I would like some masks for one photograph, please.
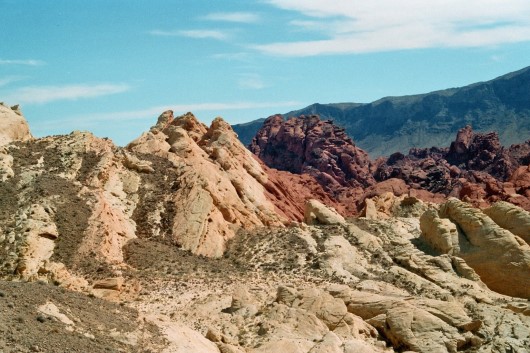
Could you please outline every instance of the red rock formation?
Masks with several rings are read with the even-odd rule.
[[[308,174],[313,176],[329,191],[335,191],[343,187],[367,187],[375,183],[371,171],[371,161],[366,152],[357,147],[344,131],[330,121],[322,121],[316,116],[302,116],[284,121],[282,116],[276,115],[268,118],[251,143],[250,149],[254,153],[270,167],[298,174]]]
[[[288,172],[270,168],[263,165],[263,169],[268,176],[268,183],[264,184],[267,198],[276,206],[278,213],[283,215],[288,219],[296,221],[303,221],[304,217],[304,205],[307,200],[312,199],[316,199],[325,204],[334,208],[343,215],[351,215],[356,214],[356,208],[350,207],[330,197],[330,196],[316,180],[314,177],[306,174],[295,174]]]
[[[449,148],[411,149],[408,155],[397,152],[388,157],[371,161],[365,152],[357,147],[344,131],[329,121],[322,121],[316,116],[303,116],[285,121],[282,116],[276,115],[268,118],[252,142],[250,149],[268,166],[297,174],[312,175],[330,197],[328,202],[335,202],[334,207],[352,215],[364,207],[364,199],[389,191],[397,196],[407,193],[425,201],[440,202],[447,196],[454,196],[472,203],[478,207],[487,207],[490,203],[502,200],[508,201],[530,210],[530,173],[526,167],[530,162],[530,141],[506,148],[501,145],[497,133],[475,133],[469,125],[461,129]]]

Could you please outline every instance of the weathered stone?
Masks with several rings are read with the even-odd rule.
[[[450,199],[440,208],[440,215],[450,219],[458,225],[469,242],[469,246],[461,246],[458,256],[464,259],[468,265],[474,269],[484,283],[493,290],[503,294],[526,298],[530,297],[530,278],[528,274],[530,270],[530,246],[521,239],[507,230],[500,227],[490,218],[478,209],[456,199]]]
[[[345,219],[333,209],[326,206],[316,200],[313,199],[306,202],[305,213],[304,219],[307,224],[345,224]]]
[[[530,244],[530,212],[510,203],[502,201],[498,201],[490,207],[483,210],[483,212],[487,215],[496,223],[501,227],[520,237]]]
[[[21,114],[18,106],[11,108],[4,105],[0,103],[0,146],[8,144],[13,141],[26,141],[32,139],[32,136],[30,132],[29,127],[25,119]]]
[[[96,289],[106,289],[118,291],[122,288],[124,281],[122,277],[117,277],[115,278],[109,278],[97,281],[93,284],[93,288]]]
[[[432,247],[438,251],[445,254],[458,254],[460,250],[458,240],[458,233],[456,225],[448,219],[443,219],[438,216],[438,211],[431,209],[423,213],[423,214],[420,218],[420,226],[422,238]]]

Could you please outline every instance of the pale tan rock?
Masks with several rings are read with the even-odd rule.
[[[163,134],[159,133],[155,134],[151,132],[144,132],[141,136],[129,143],[126,147],[128,150],[136,152],[141,153],[163,154],[168,152],[171,147],[165,140],[167,136]]]
[[[218,343],[218,347],[221,353],[246,353],[245,350],[241,349],[241,348],[234,345],[223,343]]]
[[[55,304],[51,302],[48,302],[38,307],[37,311],[47,316],[51,317],[64,324],[70,326],[75,326],[75,324],[67,315],[63,314]]]
[[[423,201],[415,197],[405,195],[397,196],[392,192],[385,192],[381,194],[364,200],[364,207],[360,215],[368,219],[388,219],[393,216],[398,217],[408,217],[421,215],[427,206]]]
[[[298,294],[296,289],[292,287],[288,286],[279,286],[277,290],[276,301],[283,304],[290,305],[293,303],[296,298]]]
[[[519,302],[516,302],[512,303],[508,303],[506,307],[516,313],[522,313],[525,315],[530,315],[530,305],[526,303]]]
[[[162,353],[183,353],[194,352],[215,353],[219,353],[220,351],[216,345],[208,340],[198,332],[184,325],[173,322],[165,322],[151,318],[151,321],[161,328],[164,335],[169,344],[163,349]]]
[[[4,147],[0,146],[0,182],[4,182],[8,179],[13,177],[14,176],[14,172],[12,168],[13,164],[13,158]]]
[[[210,256],[221,256],[229,239],[233,238],[239,228],[249,229],[261,226],[283,226],[283,219],[276,211],[274,205],[267,200],[263,184],[266,180],[266,175],[247,149],[239,142],[231,127],[220,118],[215,119],[207,130],[191,113],[166,122],[167,126],[155,134],[150,132],[129,144],[127,148],[133,152],[150,153],[168,159],[178,168],[179,178],[179,188],[172,197],[172,201],[175,206],[175,217],[173,221],[172,236],[179,245],[195,253]]]
[[[448,219],[443,219],[438,216],[438,212],[432,208],[423,213],[423,214],[420,218],[420,226],[422,238],[433,248],[444,254],[458,254],[460,250],[459,247],[457,226]]]
[[[491,218],[496,223],[501,227],[520,237],[528,243],[530,244],[530,212],[527,211],[513,204],[503,201],[498,201],[488,208],[484,209],[483,212]]]
[[[378,219],[379,217],[379,213],[378,213],[375,201],[372,199],[367,199],[364,201],[365,205],[361,213],[361,216],[370,219]]]
[[[349,340],[343,343],[343,352],[346,353],[359,353],[363,352],[369,353],[373,353],[386,351],[387,350],[382,347],[376,347],[372,346],[361,340]]]
[[[452,256],[451,258],[453,266],[458,274],[463,277],[473,281],[478,281],[480,280],[480,276],[466,263],[464,259],[460,258],[461,257]]]
[[[399,307],[392,308],[386,312],[385,325],[378,328],[384,331],[388,339],[392,342],[395,347],[404,346],[411,350],[418,352],[447,352],[456,353],[458,348],[466,343],[465,338],[459,334],[457,329],[445,323],[445,322],[423,310],[416,308]]]
[[[30,132],[29,127],[24,117],[20,113],[17,105],[15,110],[0,103],[0,146],[8,144],[14,141],[26,141],[32,139],[32,136]]]
[[[123,194],[123,185],[118,174],[109,170],[105,185],[106,190],[98,192],[91,196],[96,200],[92,206],[92,214],[89,220],[89,225],[85,232],[85,236],[78,249],[79,256],[88,256],[92,253],[95,253],[109,263],[119,263],[123,262],[123,246],[130,240],[136,238],[135,232],[136,228],[135,222],[131,218],[127,211],[126,195]]]
[[[101,280],[95,282],[93,286],[94,289],[108,289],[118,291],[122,288],[124,281],[122,277],[117,277],[115,278],[109,278]]]
[[[129,154],[130,153],[124,152],[123,153],[123,163],[125,167],[143,173],[151,173],[155,170],[151,167],[151,163],[148,161],[142,161],[138,158]]]
[[[305,207],[304,217],[307,224],[345,224],[345,219],[333,209],[326,206],[317,200],[311,199],[306,202]]]
[[[364,270],[368,264],[363,255],[342,236],[332,236],[324,242],[324,253],[321,268],[331,276],[341,277],[344,283],[352,282],[354,283],[359,281],[359,277],[362,277],[366,275],[366,270]]]
[[[530,297],[530,256],[530,246],[521,239],[507,230],[500,227],[490,218],[479,210],[464,202],[455,199],[451,199],[440,207],[440,216],[449,218],[461,228],[469,242],[469,246],[460,246],[460,252],[458,256],[465,260],[468,265],[474,269],[484,283],[491,289],[500,293],[518,297],[526,298]]]
[[[230,312],[247,317],[253,316],[257,313],[258,309],[255,302],[254,298],[250,294],[246,286],[240,285],[235,288],[232,295],[232,299],[230,308]]]
[[[18,218],[21,219],[20,225],[17,229],[17,233],[23,236],[19,252],[19,260],[17,268],[17,272],[23,279],[30,280],[36,280],[39,276],[39,272],[42,272],[41,268],[45,267],[52,255],[55,247],[55,240],[58,236],[57,228],[51,217],[53,216],[53,211],[51,207],[45,204],[33,204],[28,207],[19,210]]]
[[[268,342],[257,348],[249,350],[250,353],[274,353],[278,352],[293,353],[308,353],[315,343],[306,340],[292,339],[281,339],[277,341],[272,341]]]
[[[315,314],[319,319],[323,321],[330,330],[333,330],[343,322],[344,318],[348,312],[346,306],[342,300],[335,298],[329,294],[314,288],[307,289],[300,292],[295,300],[292,304],[292,308],[299,308]]]

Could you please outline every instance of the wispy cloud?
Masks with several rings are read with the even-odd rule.
[[[31,59],[21,60],[14,60],[0,59],[0,65],[18,65],[35,66],[39,66],[47,64],[44,61]]]
[[[217,12],[215,13],[211,13],[201,18],[208,20],[217,21],[231,22],[240,23],[255,23],[260,21],[260,17],[258,14],[249,12]]]
[[[391,0],[376,0],[372,1],[358,0],[331,2],[324,0],[265,0],[270,4],[282,9],[300,13],[300,18],[289,23],[292,28],[318,32],[320,39],[277,42],[254,45],[253,48],[267,54],[282,56],[305,56],[377,52],[420,48],[451,47],[483,47],[515,42],[530,41],[530,2],[523,0],[432,0],[428,1],[408,0],[399,1]]]
[[[41,126],[60,126],[63,122],[73,123],[90,121],[91,123],[104,121],[109,123],[119,121],[129,121],[156,118],[158,115],[167,110],[173,110],[177,116],[189,112],[208,112],[213,111],[217,113],[224,111],[249,110],[254,109],[272,108],[276,109],[289,107],[290,108],[298,107],[302,104],[297,101],[261,102],[250,102],[211,102],[201,103],[179,104],[173,104],[157,106],[138,110],[111,112],[79,116],[67,119],[49,120],[41,124]]]
[[[224,40],[230,37],[229,36],[228,33],[218,30],[206,30],[200,29],[202,30],[174,30],[170,31],[162,30],[153,30],[148,32],[152,35],[159,36],[176,36],[192,38],[203,39],[209,39]]]
[[[260,75],[256,74],[241,74],[237,82],[239,87],[245,89],[259,90],[265,88],[266,86],[262,79]]]
[[[220,59],[232,61],[240,61],[244,62],[249,61],[250,57],[250,53],[244,52],[238,52],[236,53],[220,53],[212,55],[212,58],[216,59]]]
[[[125,84],[98,84],[94,85],[80,84],[78,85],[50,86],[35,86],[23,87],[11,92],[11,93],[4,97],[5,101],[14,103],[39,104],[63,100],[73,100],[110,95],[124,92],[130,90],[130,86]]]
[[[7,76],[9,77],[0,78],[0,87],[6,86],[14,82],[16,82],[24,79],[24,77],[18,76]]]

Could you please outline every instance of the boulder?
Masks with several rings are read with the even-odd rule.
[[[26,141],[32,139],[32,137],[27,122],[20,112],[18,105],[11,108],[0,103],[0,146],[8,144],[14,141]]]
[[[116,277],[114,278],[108,278],[101,280],[96,281],[93,285],[94,290],[95,289],[105,289],[118,291],[121,290],[124,281],[122,277]]]
[[[345,224],[345,219],[333,209],[324,205],[320,202],[313,199],[311,199],[306,202],[304,215],[304,219],[307,224],[320,224],[324,225],[339,224]]]

